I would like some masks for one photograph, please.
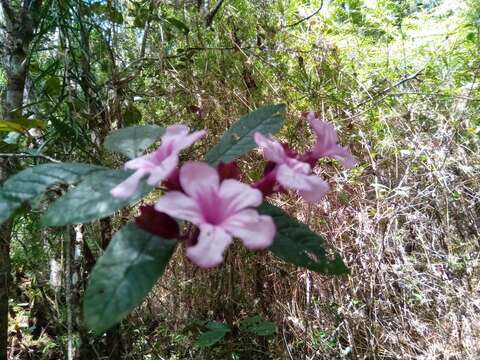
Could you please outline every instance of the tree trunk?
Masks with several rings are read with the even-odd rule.
[[[28,70],[28,54],[35,28],[38,24],[39,16],[42,0],[25,0],[15,9],[12,1],[6,0],[0,0],[0,4],[2,9],[0,22],[3,26],[0,39],[1,60],[7,77],[7,83],[6,94],[2,104],[3,120],[14,120],[22,113],[23,100],[25,83]],[[8,222],[0,226],[0,360],[7,359],[8,331],[8,307],[10,276],[10,247],[12,223]],[[7,159],[0,162],[0,184],[13,172],[15,165]]]

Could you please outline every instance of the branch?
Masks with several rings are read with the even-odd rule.
[[[0,153],[0,158],[12,158],[10,157],[17,158],[40,158],[56,163],[61,163],[61,161],[46,155],[40,154],[19,153]]]
[[[210,27],[212,24],[213,20],[215,16],[219,10],[224,0],[219,0],[213,9],[207,14],[206,19],[206,27]]]
[[[364,105],[369,102],[383,95],[384,95],[392,90],[397,87],[400,86],[406,82],[416,79],[421,72],[425,69],[425,67],[414,73],[414,74],[404,78],[396,83],[383,90],[376,94],[372,97],[370,99],[366,100],[355,106],[357,108]]]
[[[297,21],[291,24],[287,25],[287,27],[293,27],[298,25],[303,22],[308,20],[319,13],[321,10],[323,6],[323,0],[322,1],[319,8],[314,12],[308,16]]]

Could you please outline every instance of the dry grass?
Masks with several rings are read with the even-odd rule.
[[[478,139],[469,129],[473,127],[461,112],[448,117],[431,110],[431,104],[423,102],[410,109],[408,117],[393,114],[380,118],[388,132],[381,142],[373,143],[374,135],[368,136],[354,128],[351,132],[359,134],[353,148],[361,163],[353,172],[344,173],[328,162],[322,168],[336,189],[320,205],[308,207],[293,195],[278,197],[272,200],[325,236],[331,246],[341,254],[351,268],[351,276],[339,278],[326,277],[287,265],[267,254],[251,255],[237,246],[229,253],[224,267],[208,272],[199,270],[189,264],[182,254],[177,254],[166,277],[148,302],[141,316],[178,335],[165,334],[163,338],[156,337],[163,354],[170,354],[171,358],[224,358],[232,351],[245,351],[250,346],[251,358],[294,359],[354,358],[377,359],[475,359],[480,357],[480,239],[479,234],[480,194]],[[214,351],[201,351],[191,347],[196,334],[183,329],[194,319],[213,319],[235,325],[245,316],[257,313],[276,322],[279,326],[277,337],[267,343],[241,343],[241,339],[230,338]],[[425,114],[436,120],[429,123],[419,120]]]

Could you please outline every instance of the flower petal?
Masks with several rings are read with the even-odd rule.
[[[295,168],[285,165],[280,165],[277,170],[277,181],[283,186],[287,188],[298,190],[310,190],[310,184],[307,180],[309,175],[305,174],[304,169],[299,167]]]
[[[333,125],[329,123],[320,120],[314,117],[309,117],[308,120],[316,135],[317,139],[317,145],[319,148],[325,149],[333,145],[338,143],[338,137],[336,131]]]
[[[207,163],[190,161],[184,164],[180,170],[180,182],[185,192],[193,198],[197,199],[202,195],[216,193],[219,187],[219,176],[216,170]]]
[[[348,147],[342,147],[338,145],[334,148],[333,148],[328,152],[327,152],[326,156],[330,156],[336,158],[336,159],[341,161],[344,168],[349,169],[353,168],[356,164],[356,160],[355,159],[352,155]]]
[[[283,186],[292,189],[298,190],[300,194],[306,201],[313,202],[319,201],[330,189],[329,185],[322,179],[318,176],[313,174],[309,175],[299,172],[285,165],[281,165],[278,169],[277,176],[277,181]]]
[[[310,189],[306,190],[299,190],[299,194],[308,202],[317,202],[321,200],[330,189],[330,187],[327,182],[322,179],[318,176],[314,175],[309,175],[306,180],[310,185]]]
[[[124,166],[125,169],[130,169],[135,170],[142,169],[149,170],[155,166],[156,166],[155,162],[154,161],[153,153],[145,155],[144,155],[134,159],[127,161]]]
[[[263,150],[264,156],[266,159],[280,164],[286,162],[286,156],[285,151],[282,145],[278,142],[274,140],[268,138],[257,131],[254,135],[254,139],[258,146],[264,149]]]
[[[175,125],[168,126],[164,134],[161,138],[161,140],[162,144],[166,142],[168,142],[180,136],[186,136],[189,132],[189,127],[185,125],[179,124],[173,124]]]
[[[172,154],[166,158],[159,164],[152,169],[150,173],[147,183],[152,186],[156,186],[162,181],[168,178],[168,177],[174,170],[178,164],[178,154]]]
[[[200,234],[197,242],[195,246],[187,247],[186,252],[188,258],[197,265],[203,268],[210,268],[218,265],[223,262],[223,254],[226,249],[232,242],[232,237],[220,227],[208,224],[200,225]]]
[[[349,147],[343,147],[338,144],[338,138],[337,133],[333,125],[326,122],[321,121],[315,117],[314,113],[308,113],[307,118],[315,133],[317,138],[317,141],[312,150],[311,155],[313,162],[315,162],[322,157],[332,157],[342,161],[343,166],[348,169],[355,166],[356,162],[348,148]]]
[[[146,170],[139,169],[120,184],[113,188],[110,192],[112,196],[121,199],[126,199],[134,194],[138,186],[138,184],[142,177],[148,173]]]
[[[184,194],[180,192],[176,191],[171,191],[162,196],[155,204],[155,209],[158,211],[163,212],[171,216],[179,219],[186,220],[198,225],[203,222],[203,217],[199,208],[195,201]]]
[[[221,226],[232,235],[240,239],[248,249],[254,250],[267,248],[272,244],[275,236],[276,230],[275,224],[270,216],[263,215],[259,215],[257,211],[252,209],[247,209],[236,214],[228,218]]]
[[[197,131],[187,136],[180,136],[176,138],[173,142],[172,147],[172,152],[180,152],[180,151],[189,147],[194,143],[204,136],[205,136],[206,132],[207,131],[202,130],[201,131]]]
[[[220,186],[219,193],[220,198],[225,199],[226,208],[224,212],[234,213],[244,209],[248,207],[255,207],[259,206],[262,202],[263,198],[261,191],[255,189],[248,185],[232,179],[227,179],[222,182]]]

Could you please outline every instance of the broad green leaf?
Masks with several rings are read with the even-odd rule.
[[[28,168],[12,176],[6,180],[1,191],[3,198],[8,200],[8,205],[2,206],[0,214],[0,224],[8,219],[18,207],[19,207],[25,202],[31,202],[38,196],[42,194],[51,187],[60,183],[71,184],[78,182],[83,177],[99,171],[105,170],[104,168],[94,165],[79,163],[49,163]]]
[[[171,17],[166,19],[167,21],[168,22],[186,35],[190,32],[190,30],[186,24],[175,18]]]
[[[265,135],[274,134],[280,130],[284,122],[284,117],[285,105],[271,105],[262,107],[248,114],[243,116],[226,131],[219,143],[210,150],[206,156],[206,160],[213,165],[217,165],[221,162],[229,162],[238,158],[245,154],[257,146],[254,140],[253,136],[255,132],[259,132]]]
[[[112,131],[106,138],[104,145],[106,149],[112,152],[120,153],[132,159],[142,155],[143,151],[156,142],[164,132],[164,128],[159,127],[155,125],[147,125],[145,126],[136,126],[128,127]]]
[[[216,322],[209,322],[206,326],[209,330],[201,334],[194,344],[199,347],[209,347],[219,342],[227,333],[231,331],[228,325],[222,323]]]
[[[96,333],[100,334],[123,319],[127,315],[137,306],[141,304],[158,279],[163,274],[176,246],[177,241],[163,239],[137,228],[135,224],[128,224],[115,234],[104,254],[100,257],[91,273],[84,300],[84,315],[87,326]]]
[[[258,336],[268,336],[273,335],[276,331],[276,323],[262,319],[260,316],[256,315],[256,316],[249,317],[245,319],[240,322],[240,330],[243,331],[252,333]]]
[[[22,202],[17,201],[19,200],[12,199],[6,196],[1,192],[0,193],[0,224],[6,221],[22,204]]]
[[[349,270],[340,258],[337,256],[332,260],[328,258],[325,251],[323,238],[312,231],[305,225],[299,222],[279,208],[265,202],[258,208],[259,213],[271,216],[275,223],[277,232],[273,243],[269,250],[275,255],[292,264],[304,267],[316,272],[328,274],[348,274]]]
[[[210,321],[206,324],[206,328],[210,329],[208,330],[219,331],[224,331],[228,332],[230,331],[230,327],[227,324],[215,321]]]
[[[128,126],[137,124],[141,121],[142,117],[142,114],[138,108],[136,107],[131,103],[124,109],[122,116],[124,125]]]
[[[102,218],[111,215],[116,211],[126,206],[139,200],[151,191],[152,187],[147,185],[145,181],[141,181],[137,190],[133,196],[127,199],[121,199],[113,197],[110,192],[114,187],[123,181],[133,173],[131,171],[117,170],[106,170],[93,174],[86,178],[77,186],[72,190],[64,195],[53,204],[42,217],[42,224],[49,226],[60,226],[71,224],[83,223]]]

